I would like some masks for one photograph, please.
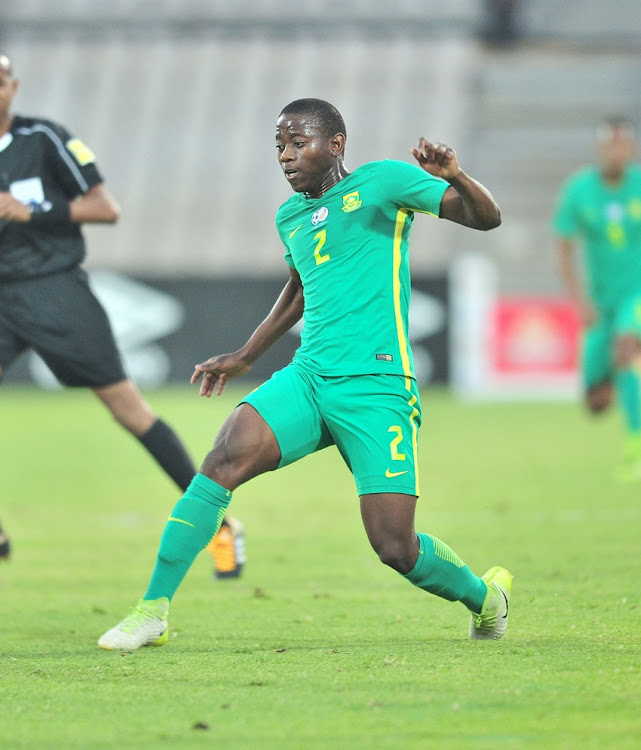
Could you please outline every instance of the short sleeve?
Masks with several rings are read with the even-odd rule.
[[[571,237],[577,234],[580,228],[578,219],[578,215],[573,182],[567,182],[562,188],[559,194],[552,223],[553,228],[557,235],[564,237]]]
[[[282,213],[282,205],[276,215],[275,221],[277,230],[280,238],[285,248],[284,258],[286,262],[291,268],[295,269],[295,266],[291,252],[286,240],[286,233],[283,228]]]
[[[443,196],[449,185],[446,181],[429,174],[419,167],[405,162],[388,160],[381,163],[381,171],[380,180],[387,196],[397,208],[431,214],[438,217]]]
[[[47,162],[52,174],[70,198],[83,194],[99,183],[104,181],[97,167],[94,153],[84,142],[73,136],[63,126],[50,122],[43,122],[41,128],[47,139]]]

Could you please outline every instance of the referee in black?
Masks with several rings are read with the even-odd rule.
[[[80,225],[84,223],[116,223],[120,213],[118,205],[106,187],[91,150],[60,125],[45,119],[13,115],[10,108],[18,87],[10,58],[0,51],[0,377],[23,350],[34,349],[64,386],[90,388],[110,411],[116,421],[136,437],[183,492],[197,471],[176,433],[151,410],[132,381],[126,376],[106,313],[90,289],[85,271],[80,267],[86,252]],[[9,556],[9,542],[0,525],[0,559]]]

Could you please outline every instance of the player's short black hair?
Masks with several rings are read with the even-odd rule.
[[[4,50],[0,49],[0,67],[4,67],[11,76],[13,72],[13,68],[11,60],[8,54]]]
[[[303,98],[291,102],[282,109],[280,115],[287,114],[302,114],[309,115],[319,127],[322,133],[326,136],[330,138],[338,133],[342,133],[346,138],[347,135],[345,123],[342,116],[336,107],[330,103],[324,100],[313,98]]]
[[[634,138],[636,134],[636,130],[634,122],[627,116],[615,114],[604,117],[597,129],[597,135],[600,141],[612,130],[627,130]]]

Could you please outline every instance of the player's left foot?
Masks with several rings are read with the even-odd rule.
[[[11,548],[9,538],[3,530],[0,524],[0,560],[9,560]]]
[[[503,637],[507,628],[510,595],[511,595],[513,575],[503,567],[495,566],[486,572],[482,577],[487,586],[487,592],[480,614],[472,614],[469,632],[470,639],[479,640],[497,640]]]
[[[101,636],[98,642],[99,647],[108,650],[133,651],[143,646],[159,646],[167,643],[169,630],[168,625],[168,617],[169,601],[166,596],[155,600],[140,600],[137,605],[124,620]]]
[[[624,459],[622,463],[615,471],[614,477],[617,482],[624,483],[632,483],[641,481],[641,436],[635,435],[629,435],[626,441],[624,449]]]

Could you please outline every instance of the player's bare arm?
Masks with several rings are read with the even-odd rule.
[[[303,286],[298,272],[290,268],[290,277],[269,314],[257,328],[243,347],[236,352],[215,356],[203,363],[196,366],[190,382],[194,384],[203,376],[200,391],[201,396],[209,397],[214,393],[221,395],[227,381],[231,378],[241,376],[250,370],[254,362],[294,325],[303,315],[304,303]]]
[[[440,217],[471,228],[485,231],[498,227],[501,222],[500,209],[490,193],[482,184],[465,173],[460,167],[456,152],[446,144],[438,143],[434,144],[421,137],[417,147],[412,148],[411,152],[416,159],[420,167],[430,174],[443,179],[450,183],[450,187],[446,190],[441,203]]]
[[[575,263],[575,242],[569,238],[561,237],[558,241],[558,265],[563,284],[569,296],[577,306],[581,320],[584,326],[589,327],[595,323],[598,316],[595,308],[588,298]]]

